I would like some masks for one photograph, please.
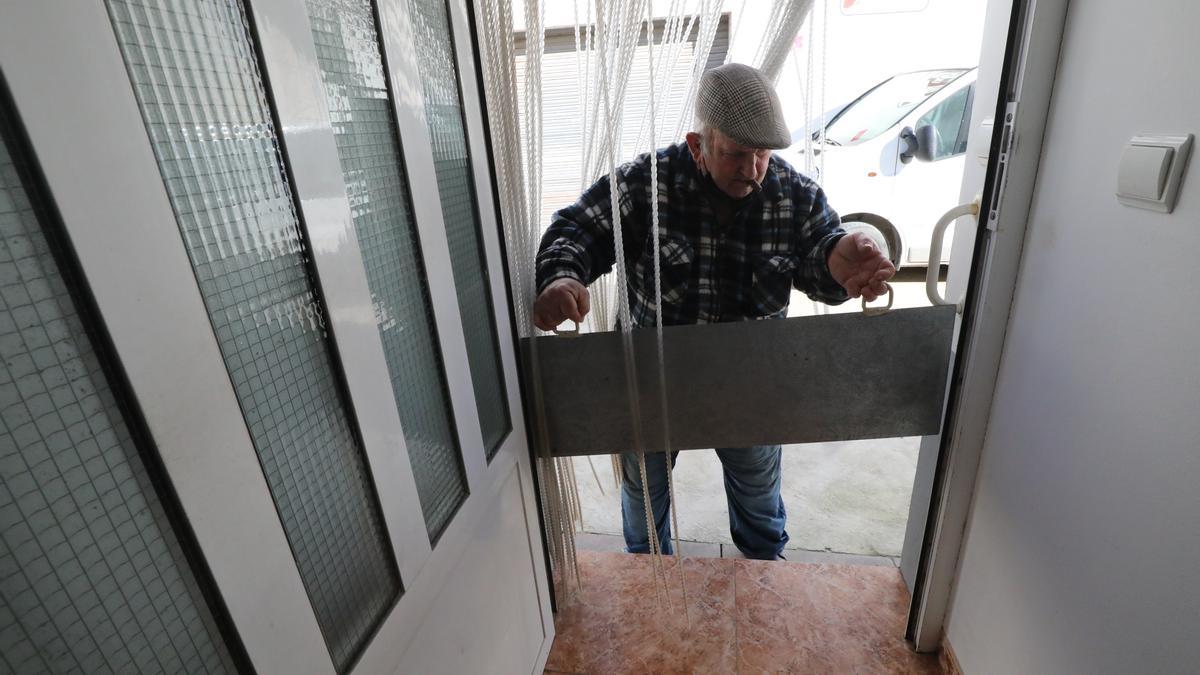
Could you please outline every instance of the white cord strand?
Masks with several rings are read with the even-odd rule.
[[[671,515],[675,562],[678,572],[684,613],[690,627],[690,615],[688,610],[685,578],[680,547],[680,537],[677,513],[677,504],[674,488],[668,401],[666,385],[663,327],[659,201],[658,162],[654,124],[650,126],[650,186],[649,199],[651,210],[651,230],[654,255],[654,286],[658,383],[663,427],[664,463],[668,486],[668,507]],[[650,81],[654,82],[654,54],[652,30],[653,26],[652,0],[647,6],[647,26],[651,33],[648,43],[647,58]],[[656,118],[655,92],[652,90],[648,104],[652,121]],[[653,536],[657,541],[657,531]]]
[[[741,33],[741,29],[745,22],[745,11],[747,0],[742,0],[739,10],[737,14],[738,19],[732,35],[727,46],[727,51],[725,57],[724,63],[729,63],[733,53],[737,40]]]
[[[655,147],[674,123],[673,140],[680,139],[693,114],[695,94],[715,40],[724,0],[671,0],[656,40],[654,8],[651,0],[573,0],[575,61],[583,145],[579,182],[582,190],[606,172],[609,176],[615,260],[612,274],[593,285],[592,329],[609,330],[619,316],[634,433],[656,594],[669,587],[649,491],[637,374],[621,208],[631,186],[622,184],[617,168],[628,149],[650,148],[650,227],[654,257],[654,299],[657,369],[674,549],[686,615],[688,609],[673,478],[665,364],[658,162]],[[525,65],[518,75],[511,0],[480,0],[485,94],[496,155],[498,196],[510,255],[516,320],[521,337],[537,336],[531,310],[536,290],[536,254],[541,226],[544,162],[543,72],[546,0],[525,0]],[[572,587],[582,588],[574,539],[576,525],[583,528],[583,511],[573,460],[551,457],[536,338],[530,348],[533,405],[537,419],[532,430],[538,454],[539,497],[547,520],[547,547],[561,600]],[[824,125],[829,0],[822,0],[820,90],[817,86],[815,0],[777,0],[771,6],[769,23],[754,59],[774,80],[790,55],[799,76],[799,55],[792,48],[796,33],[808,19],[807,72],[801,83],[807,122],[811,108],[819,102]],[[643,30],[646,40],[649,98],[646,109],[629,111],[628,135],[623,135],[625,99]],[[693,58],[681,106],[660,104],[678,97],[676,75],[679,60],[690,47]],[[805,171],[817,170],[817,151],[810,135],[806,137]],[[614,482],[620,490],[621,464],[614,456]],[[738,40],[745,17],[740,17],[729,51]],[[599,485],[597,469],[589,457],[589,466]],[[742,14],[753,4],[742,1]]]
[[[606,147],[609,166],[610,205],[614,242],[614,273],[617,289],[617,301],[623,348],[628,397],[633,424],[634,450],[637,454],[643,497],[644,515],[646,519],[648,546],[652,561],[652,572],[657,600],[661,602],[659,583],[661,558],[657,533],[650,499],[644,448],[641,435],[640,408],[636,375],[637,371],[632,339],[632,323],[628,300],[628,283],[625,261],[620,200],[621,185],[615,155],[615,142],[609,142]],[[623,101],[619,93],[611,92],[607,75],[609,50],[603,48],[604,55],[600,62],[601,88],[608,125],[608,139],[616,139]],[[602,47],[607,47],[608,31],[602,28],[599,32]],[[620,31],[615,37],[618,42],[625,36],[625,31]],[[611,53],[617,54],[621,45],[615,44]]]
[[[681,5],[676,0],[672,0],[672,4],[665,19],[661,43],[668,55],[661,61],[670,65],[655,72],[652,68],[648,78],[650,82],[649,99],[669,100],[675,84],[674,75],[685,44],[691,32],[696,15],[688,16],[685,28]],[[653,112],[654,106],[647,105],[643,110],[643,114],[634,145],[635,149],[644,147],[648,119],[651,132],[662,127],[664,110],[659,110],[657,115]],[[648,42],[648,50],[654,46]],[[653,149],[655,142],[649,143]]]
[[[811,114],[812,99],[814,88],[812,84],[814,68],[813,64],[814,50],[814,19],[810,13],[808,21],[806,75],[804,87],[806,94],[805,98],[806,104],[806,121],[812,119]],[[811,177],[816,164],[811,136],[810,135],[806,145],[808,149],[805,161],[805,174]],[[822,137],[825,132],[822,128]]]
[[[609,132],[602,140],[600,151],[596,159],[595,175],[599,176],[605,169],[603,165],[604,158],[608,158],[610,165],[613,160],[612,154],[621,150],[613,147],[621,143],[620,132],[624,98],[628,84],[639,35],[642,29],[641,9],[646,0],[630,0],[620,5],[618,33],[615,40],[610,40],[612,47],[612,60],[616,62],[616,68],[611,77],[602,78],[606,84],[616,83],[616,90],[610,93],[610,103],[613,107],[613,118],[608,126]]]
[[[532,84],[525,92],[526,120],[523,128],[516,94],[517,84],[512,9],[510,0],[489,0],[480,3],[485,25],[496,27],[493,31],[485,31],[481,45],[486,56],[484,78],[493,141],[497,146],[497,179],[501,200],[501,212],[513,259],[512,276],[517,295],[528,300],[515,303],[519,330],[523,337],[535,335],[530,309],[534,293],[533,270],[537,239],[541,176],[541,55],[544,51],[544,35],[541,28],[544,8],[537,0],[527,3],[526,81]],[[546,518],[547,544],[552,574],[560,581],[555,587],[561,603],[569,600],[571,586],[582,588],[575,548],[572,515],[572,476],[565,475],[561,465],[550,456],[536,339],[531,346],[532,390],[537,421],[533,430],[538,459],[535,464],[540,486],[539,496]],[[523,129],[525,145],[520,144]]]
[[[654,145],[654,133],[651,129],[651,149],[649,155],[651,182],[650,204],[653,216],[652,220],[657,220],[657,166],[656,149]],[[648,71],[650,82],[654,82],[652,0],[647,3],[646,21],[647,39]],[[658,539],[657,529],[655,528],[653,538],[655,545],[652,549],[656,557],[656,567],[662,573],[664,586],[666,586],[666,571],[662,560],[661,543]],[[657,236],[655,238],[655,285],[656,293],[661,294],[661,286],[658,265],[659,261]],[[668,482],[670,485],[672,470],[669,453],[663,459]],[[654,92],[652,88],[648,102],[648,106],[653,120],[655,109]],[[659,352],[661,355],[661,332],[657,334]],[[668,509],[672,514],[675,510],[674,504],[669,501]],[[667,591],[668,604],[671,596]],[[671,500],[669,491],[667,500]]]
[[[586,458],[593,477],[596,483],[597,488],[602,496],[606,496],[601,479],[593,462],[592,456],[588,455]],[[585,530],[581,521],[580,529]]]
[[[768,31],[764,39],[760,44],[753,63],[773,82],[777,80],[787,58],[792,49],[795,37],[802,26],[806,16],[813,16],[814,0],[776,0],[770,15]]]
[[[821,72],[819,105],[821,112],[821,129],[825,129],[827,106],[826,100],[827,64],[828,42],[827,38],[828,32],[828,23],[829,1],[825,0],[822,4]],[[820,170],[817,176],[821,182],[825,180],[826,135],[822,133],[820,139]]]
[[[721,2],[711,2],[707,0],[701,0],[700,15],[700,27],[697,39],[697,49],[694,56],[692,76],[689,81],[689,86],[684,98],[684,104],[681,108],[673,138],[681,138],[687,125],[691,124],[696,92],[699,81],[704,72],[719,23]]]

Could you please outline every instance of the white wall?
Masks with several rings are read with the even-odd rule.
[[[1105,673],[1196,672],[1200,658],[1200,334],[1194,290],[1200,237],[1200,181],[1194,156],[1176,212],[1170,216],[1120,207],[1113,194],[1117,161],[1124,141],[1138,132],[1200,132],[1200,94],[1195,73],[1200,5],[1178,0],[1130,5],[1120,0],[1072,2],[1016,296],[947,635],[966,673]]]

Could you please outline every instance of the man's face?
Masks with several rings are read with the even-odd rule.
[[[701,139],[700,135],[694,132],[688,134],[687,139],[693,158],[702,171],[707,173],[722,192],[735,199],[741,199],[753,193],[764,179],[771,154],[771,149],[744,147],[716,129],[711,129],[709,139]]]

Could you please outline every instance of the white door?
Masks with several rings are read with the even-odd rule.
[[[985,24],[997,28],[985,31],[971,117],[972,131],[969,138],[959,204],[972,202],[983,189],[978,222],[955,228],[949,274],[943,297],[961,305],[956,360],[942,436],[923,438],[901,566],[914,595],[907,635],[919,651],[936,651],[941,641],[982,452],[1032,200],[1068,6],[1066,1],[989,0]]]
[[[79,3],[12,3],[0,8],[0,61],[15,109],[132,398],[186,526],[180,537],[195,543],[224,640],[259,672],[539,672],[554,635],[495,212],[464,0],[258,0],[249,8],[234,0],[93,0]]]

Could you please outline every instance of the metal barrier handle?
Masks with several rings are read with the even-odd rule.
[[[865,295],[862,299],[862,311],[865,316],[878,316],[887,313],[892,307],[894,299],[894,290],[891,284],[884,282],[887,289],[887,302],[886,306],[878,307],[869,307]]]
[[[580,335],[580,325],[572,320],[574,328],[569,330],[561,330],[556,327],[553,331],[555,335],[566,337],[576,337]]]
[[[942,297],[938,289],[938,278],[941,264],[945,230],[956,220],[965,216],[977,216],[979,212],[979,200],[966,204],[962,204],[951,209],[943,215],[933,228],[927,268],[926,283],[926,294],[932,305],[955,305],[961,312],[961,301],[950,301]]]

